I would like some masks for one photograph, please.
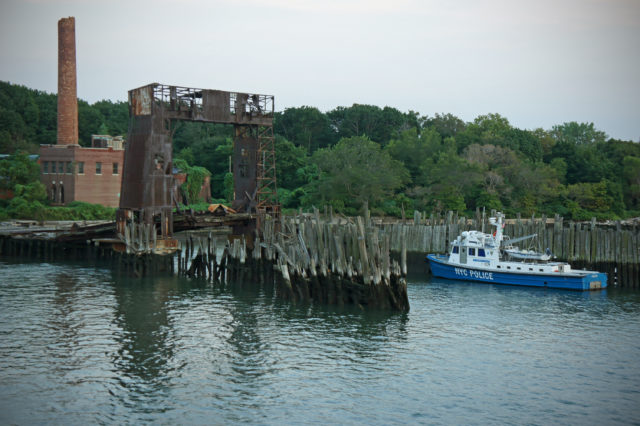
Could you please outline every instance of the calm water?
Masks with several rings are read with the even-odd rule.
[[[426,280],[420,273],[409,282],[410,314],[364,313],[358,310],[308,306],[293,307],[274,298],[272,290],[254,285],[224,287],[172,277],[140,280],[117,277],[111,270],[72,264],[15,263],[0,259],[0,424],[170,423],[175,424],[283,423],[398,424],[638,424],[640,420],[640,293],[616,291],[579,293]]]

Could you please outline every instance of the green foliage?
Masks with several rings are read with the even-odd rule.
[[[174,158],[186,160],[188,164],[203,167],[210,172],[211,192],[213,198],[226,198],[225,189],[225,176],[228,172],[230,166],[229,162],[232,155],[233,147],[232,133],[228,131],[234,127],[199,123],[179,122],[176,126],[174,141]]]
[[[11,154],[17,151],[23,151],[33,154],[38,154],[40,144],[55,144],[57,139],[56,133],[57,123],[57,95],[47,93],[0,81],[0,154]],[[106,129],[112,135],[126,135],[128,127],[128,104],[124,102],[101,101],[91,105],[79,99],[78,106],[79,142],[85,146],[89,146],[91,134],[104,134]]]
[[[625,156],[623,162],[622,161],[624,182],[626,205],[631,209],[636,209],[640,208],[640,157]]]
[[[49,220],[115,220],[115,208],[106,207],[101,205],[78,202],[73,202],[65,207],[56,207],[48,206],[40,201],[31,201],[20,196],[16,196],[9,202],[8,206],[0,210],[0,217],[7,219],[11,218],[16,219],[29,219],[42,221]]]
[[[36,182],[31,182],[25,185],[20,184],[16,184],[13,190],[14,194],[14,197],[20,197],[30,202],[37,201],[41,201],[45,200],[47,195],[45,186],[39,181],[34,181]]]
[[[574,202],[573,206],[572,215],[574,219],[584,220],[589,219],[584,217],[588,213],[605,214],[612,211],[619,212],[620,210],[619,202],[620,198],[620,188],[617,188],[608,181],[604,180],[597,183],[580,183],[567,186],[569,200]]]
[[[19,152],[9,157],[1,160],[0,161],[0,189],[8,189],[13,190],[17,184],[26,185],[39,180],[40,172],[39,165],[25,154],[21,152]]]
[[[194,163],[195,159],[192,148],[190,147],[186,147],[188,148],[184,148],[175,156],[174,161],[174,166],[177,166],[178,163],[181,164],[186,167],[186,165]],[[178,160],[181,160],[185,162],[183,163],[179,163]]]
[[[309,158],[305,148],[301,146],[297,146],[280,136],[277,136],[275,140],[276,158],[276,168],[278,175],[278,187],[292,190],[306,184],[310,181],[309,176]]]
[[[287,108],[284,112],[276,114],[274,122],[274,128],[276,132],[297,146],[305,149],[308,153],[312,153],[317,149],[333,145],[337,141],[338,137],[336,131],[332,128],[328,117],[316,108],[307,106],[303,106],[298,108]]]
[[[302,187],[291,190],[284,188],[278,188],[278,198],[280,203],[283,208],[292,209],[296,209],[303,206],[308,195],[307,189],[305,187]]]
[[[365,137],[342,138],[334,148],[321,149],[314,153],[312,160],[318,167],[320,171],[320,175],[314,186],[315,203],[322,204],[336,200],[342,203],[334,205],[339,211],[342,204],[356,211],[365,202],[374,207],[389,197],[409,180],[409,173],[400,161],[395,160],[385,151],[381,150],[380,145]]]
[[[337,129],[339,137],[346,138],[357,136],[367,136],[372,140],[384,146],[392,137],[397,137],[401,132],[410,128],[418,126],[417,118],[414,112],[405,114],[394,108],[386,107],[382,109],[376,106],[355,104],[350,107],[339,107],[327,113],[328,118],[331,122],[333,128]]]
[[[404,164],[409,171],[412,179],[415,180],[420,173],[420,168],[422,164],[426,159],[431,157],[442,149],[442,139],[439,133],[433,128],[424,129],[419,136],[416,128],[412,128],[401,133],[397,139],[392,139],[387,146],[386,149],[393,158],[404,163]]]
[[[552,137],[558,141],[575,145],[587,145],[604,142],[607,137],[605,133],[596,129],[593,123],[588,123],[566,122],[561,125],[554,125],[551,132]]]
[[[434,117],[426,117],[424,121],[424,128],[432,128],[439,133],[442,138],[452,137],[455,138],[457,134],[464,131],[467,125],[463,120],[449,113],[447,114],[442,114],[436,113]]]
[[[496,113],[481,115],[468,124],[452,114],[438,113],[424,117],[413,111],[403,113],[394,108],[355,104],[324,113],[312,106],[292,108],[276,113],[274,121],[278,193],[284,209],[329,205],[346,214],[357,214],[365,200],[373,213],[399,216],[404,208],[408,215],[414,209],[427,211],[452,209],[468,214],[480,207],[503,210],[508,214],[558,214],[574,219],[627,217],[640,214],[640,143],[610,139],[592,123],[569,122],[546,129],[524,130],[513,127],[506,117]],[[56,142],[57,96],[0,81],[0,154],[25,153],[0,161],[0,189],[10,190],[16,195],[12,201],[0,201],[0,217],[50,217],[68,218],[109,214],[88,211],[88,207],[80,207],[80,211],[48,206],[39,179],[38,165],[24,154],[39,152],[39,144],[51,144]],[[183,122],[173,122],[174,164],[190,174],[185,189],[189,197],[196,198],[209,170],[212,197],[228,202],[233,200],[233,176],[229,171],[233,150],[234,128],[230,125]],[[80,142],[87,146],[93,133],[126,134],[129,122],[127,103],[104,100],[92,105],[79,101]],[[206,202],[192,205],[206,208]]]
[[[198,166],[190,166],[183,158],[178,158],[174,160],[174,166],[187,175],[186,181],[182,186],[186,193],[190,204],[196,204],[205,201],[199,196],[207,176],[211,176],[211,173],[206,168]]]
[[[234,186],[233,173],[229,172],[227,172],[224,176],[223,180],[224,194],[224,199],[228,202],[229,202],[233,201],[234,197]]]
[[[115,208],[108,207],[97,204],[93,204],[77,201],[73,201],[66,208],[73,211],[74,216],[73,220],[83,219],[84,220],[115,220]],[[53,210],[63,210],[63,207],[54,207]]]
[[[483,145],[489,144],[493,145],[513,148],[513,143],[510,137],[513,129],[507,119],[498,114],[488,114],[479,116],[473,122],[468,124],[465,129],[456,136],[457,145],[460,152],[464,150],[467,146],[474,144]]]
[[[79,144],[86,147],[91,146],[91,134],[100,134],[100,128],[105,122],[105,118],[99,110],[91,106],[86,102],[78,99],[78,124]]]

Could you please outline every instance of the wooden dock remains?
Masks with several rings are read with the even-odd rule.
[[[212,238],[189,238],[185,243],[185,249],[178,254],[179,273],[184,275],[205,278],[213,281],[274,283],[280,296],[295,303],[304,302],[339,305],[354,305],[369,309],[409,310],[406,279],[406,250],[400,262],[391,259],[389,236],[384,234],[378,227],[365,225],[365,219],[358,217],[346,224],[340,225],[321,219],[317,211],[313,216],[303,215],[278,219],[266,218],[262,220],[262,231],[255,237],[252,248],[244,237],[231,239],[226,244],[219,261]]]
[[[282,296],[294,301],[309,300],[325,303],[348,304],[405,310],[409,307],[406,294],[407,253],[421,257],[429,253],[445,253],[449,243],[463,231],[472,229],[491,232],[488,216],[477,210],[475,217],[462,217],[452,212],[440,215],[415,212],[413,219],[388,223],[370,217],[366,208],[362,217],[350,218],[335,216],[325,209],[323,216],[316,210],[311,214],[300,214],[275,220],[268,217],[261,219],[261,233],[234,237],[224,246],[211,236],[188,236],[174,256],[157,256],[161,251],[152,228],[131,224],[119,238],[112,223],[59,226],[27,224],[3,230],[0,234],[0,255],[27,256],[49,261],[59,259],[112,259],[120,269],[142,275],[155,272],[174,271],[182,275],[222,282],[237,279],[260,282],[277,281]],[[594,220],[587,222],[566,221],[560,216],[523,218],[518,215],[515,219],[507,219],[504,233],[514,238],[537,233],[535,250],[543,251],[549,248],[557,260],[570,262],[574,268],[589,269],[609,273],[609,287],[640,288],[640,221],[598,223]],[[251,218],[227,219],[222,224],[241,225]],[[196,218],[194,229],[204,229],[209,218]],[[112,248],[119,246],[121,251],[112,253]]]

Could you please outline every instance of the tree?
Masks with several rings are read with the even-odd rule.
[[[605,141],[607,137],[605,133],[596,129],[595,128],[594,123],[578,123],[574,121],[570,122],[566,122],[561,125],[554,125],[550,134],[559,142],[564,142],[576,145],[587,145]]]
[[[449,113],[445,114],[436,113],[434,117],[425,117],[423,124],[423,128],[432,127],[440,134],[442,138],[453,137],[455,138],[458,133],[463,132],[466,128],[466,123],[455,115]]]
[[[531,131],[514,128],[506,134],[507,146],[509,146],[514,150],[521,153],[524,157],[534,162],[542,161],[543,155],[543,146],[539,138]]]
[[[275,139],[276,161],[276,167],[278,188],[286,188],[290,190],[294,190],[299,187],[303,186],[309,182],[306,177],[304,170],[309,164],[309,158],[305,147],[297,146],[282,137],[278,135]]]
[[[0,188],[14,190],[17,185],[27,185],[33,182],[39,182],[40,178],[40,168],[38,164],[23,153],[17,153],[0,161]]]
[[[354,104],[350,107],[339,107],[327,113],[331,123],[340,137],[366,136],[372,140],[379,143],[384,146],[388,143],[391,138],[398,137],[400,133],[412,127],[418,127],[417,115],[413,112],[405,114],[394,108],[388,107],[381,109],[377,106],[371,105]]]
[[[616,171],[617,167],[606,157],[604,152],[599,147],[600,144],[588,144],[579,145],[566,141],[560,141],[553,146],[553,158],[560,158],[564,160],[567,168],[566,175],[566,182],[569,184],[574,184],[582,182],[588,182],[592,183],[599,182],[603,179],[615,180]]]
[[[575,206],[572,212],[572,218],[578,220],[587,220],[594,216],[601,216],[611,211],[620,212],[621,196],[621,188],[606,180],[596,183],[579,183],[568,186],[568,199],[575,202]]]
[[[473,123],[469,123],[463,131],[457,134],[456,139],[460,153],[469,145],[476,144],[482,145],[487,144],[509,147],[513,149],[513,145],[510,137],[513,129],[507,119],[499,114],[491,113],[492,114],[481,115],[476,118]]]
[[[416,179],[420,173],[420,166],[426,159],[430,158],[442,149],[442,140],[440,134],[433,128],[424,129],[419,136],[416,128],[412,128],[401,133],[397,139],[392,139],[385,149],[388,151],[393,158],[404,163],[405,167],[409,170],[412,180]]]
[[[311,154],[317,149],[333,145],[337,140],[337,132],[331,127],[330,122],[327,116],[314,107],[304,106],[296,108],[287,108],[284,112],[276,114],[274,121],[274,131],[296,145],[305,147],[306,151]]]
[[[454,210],[464,212],[467,208],[467,201],[472,202],[474,191],[481,183],[483,178],[481,168],[469,163],[455,153],[454,146],[449,149],[440,151],[433,158],[426,161],[421,165],[421,174],[416,183],[425,189],[422,200],[417,200],[417,206],[438,211],[445,210]]]
[[[622,163],[623,167],[623,176],[625,180],[625,189],[624,193],[625,197],[625,203],[627,208],[640,209],[640,158],[636,157],[628,156],[624,158]]]
[[[78,100],[78,122],[79,144],[83,146],[91,146],[91,135],[95,134],[99,134],[100,127],[106,120],[99,110],[93,108],[86,101]]]
[[[320,173],[319,179],[313,183],[314,197],[312,201],[322,204],[332,201],[334,206],[342,205],[354,212],[361,207],[364,202],[368,202],[370,207],[376,207],[386,199],[392,197],[394,191],[402,187],[409,179],[409,173],[400,161],[395,160],[376,143],[365,137],[342,138],[334,147],[321,149],[314,153],[311,161],[318,166]]]
[[[109,100],[103,100],[97,102],[92,105],[93,108],[100,112],[104,119],[103,123],[111,135],[116,136],[127,136],[129,120],[128,103],[126,102],[113,102]]]

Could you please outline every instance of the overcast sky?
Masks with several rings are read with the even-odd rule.
[[[127,90],[154,82],[193,87],[276,95],[276,109],[307,105],[326,111],[355,103],[394,107],[405,112],[413,109],[421,114],[451,113],[467,121],[491,111],[505,116],[515,126],[525,129],[546,128],[569,121],[592,122],[611,137],[640,142],[640,0],[195,0],[2,0],[0,7],[0,79],[49,92],[57,92],[57,20],[70,15],[76,18],[78,97],[92,103],[100,99],[126,100]]]

